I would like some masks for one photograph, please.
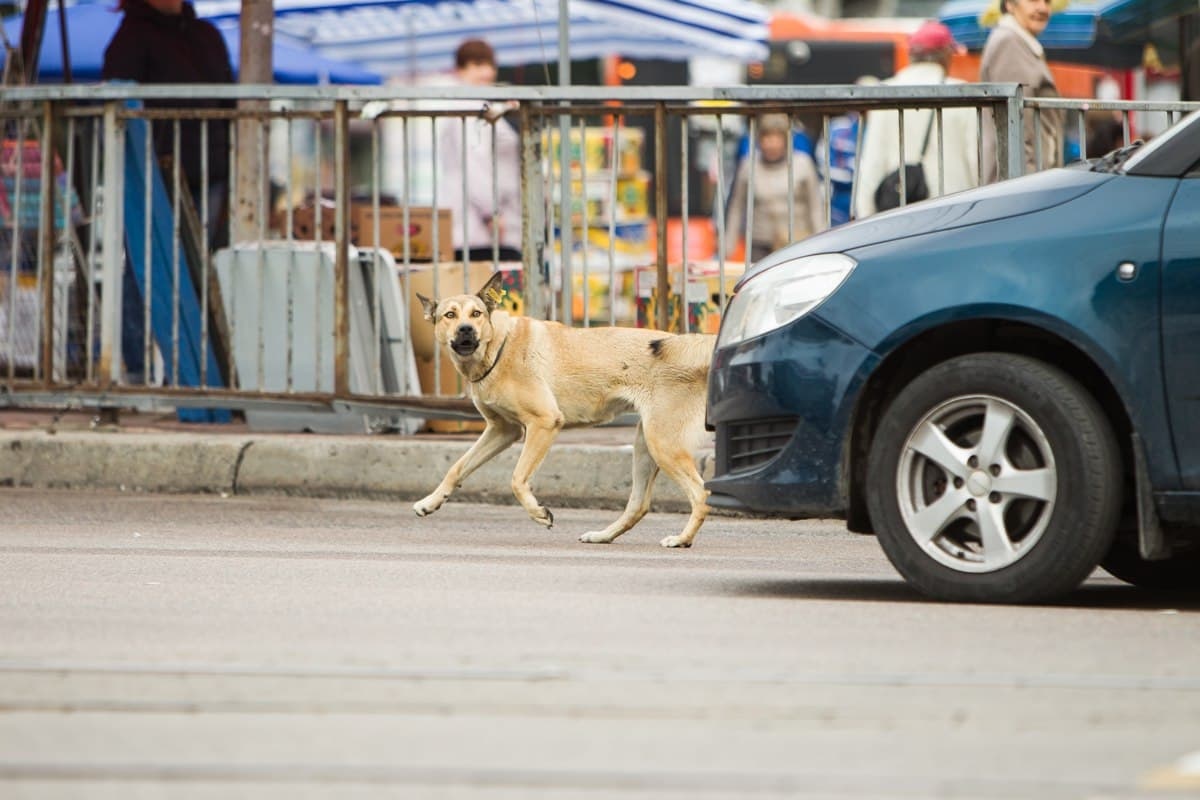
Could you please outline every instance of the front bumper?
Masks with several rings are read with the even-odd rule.
[[[871,351],[822,321],[817,315],[809,315],[784,328],[716,352],[709,382],[707,420],[716,429],[716,464],[714,477],[707,482],[710,506],[798,517],[838,516],[845,512],[847,495],[846,466],[847,441],[856,395],[878,359]]]

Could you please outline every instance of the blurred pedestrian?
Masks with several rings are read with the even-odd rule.
[[[861,121],[861,114],[856,110],[851,110],[830,120],[828,145],[822,144],[821,151],[821,162],[828,160],[830,176],[831,196],[831,225],[836,226],[846,223],[852,218],[852,195],[855,171],[855,165]]]
[[[936,112],[932,109],[904,113],[904,165],[920,165],[920,171],[909,170],[906,177],[923,176],[924,197],[913,193],[921,180],[906,180],[907,202],[978,186],[978,125],[976,111],[970,108],[950,108],[942,111],[941,157],[939,161]],[[863,139],[855,201],[855,214],[858,219],[900,204],[896,174],[901,167],[899,116],[894,110],[873,110],[868,113]],[[926,86],[946,83],[963,84],[948,75],[953,56],[964,51],[944,24],[933,20],[921,25],[908,39],[910,64],[882,83],[891,86]],[[886,179],[888,183],[883,192],[879,191]]]
[[[1051,0],[1001,0],[1003,14],[989,35],[982,53],[980,71],[980,82],[1021,83],[1026,98],[1051,98],[1060,96],[1047,63],[1043,47],[1037,38],[1045,29],[1052,13]],[[1031,108],[1023,112],[1024,170],[1026,174],[1042,169],[1061,166],[1063,162],[1063,113],[1056,109],[1041,109],[1037,115]],[[982,133],[983,153],[983,179],[985,183],[995,182],[999,176],[994,118],[990,108],[984,108]]]
[[[786,114],[766,114],[759,120],[754,158],[752,229],[747,237],[747,250],[752,260],[757,261],[777,249],[824,229],[826,217],[818,174],[812,157],[803,152],[792,152],[790,174],[788,168],[788,150],[791,145],[792,124]],[[739,166],[734,180],[732,194],[726,214],[726,243],[732,243],[741,238],[747,226],[751,158],[747,157]],[[791,232],[789,236],[789,193],[792,205]]]
[[[197,18],[192,3],[184,0],[121,0],[120,7],[125,16],[105,51],[102,72],[103,80],[126,80],[144,84],[231,83],[234,79],[229,54],[223,37],[212,23]],[[228,192],[229,164],[229,134],[226,120],[208,123],[208,168],[206,177],[202,171],[201,122],[195,118],[180,121],[180,169],[199,208],[199,193],[207,176],[210,216],[210,238],[217,227]],[[173,98],[144,101],[147,108],[197,109],[234,107],[233,101]],[[171,157],[174,152],[174,127],[171,122],[159,120],[154,126],[154,148],[159,157]]]
[[[521,255],[520,136],[505,115],[517,107],[514,102],[481,107],[477,102],[463,105],[481,109],[479,114],[443,118],[439,128],[439,151],[441,166],[439,186],[439,205],[451,208],[453,241],[457,259],[492,260],[497,240],[500,261],[520,261]],[[497,65],[493,48],[482,39],[468,39],[456,49],[456,84],[469,87],[486,87],[496,85]],[[466,227],[464,240],[464,214]]]

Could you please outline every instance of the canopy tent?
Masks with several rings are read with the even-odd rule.
[[[276,32],[304,41],[324,56],[351,61],[384,74],[428,73],[452,69],[454,51],[465,38],[480,37],[492,44],[501,66],[553,62],[559,57],[558,0],[275,0]],[[595,58],[613,54],[681,60],[698,54],[721,55],[748,62],[766,58],[769,12],[750,0],[570,0],[567,47],[571,58]],[[241,0],[195,0],[198,15],[217,21],[234,20],[240,14]]]
[[[68,7],[66,14],[68,45],[72,80],[100,81],[105,50],[123,17],[106,1],[102,4],[85,4]],[[275,81],[286,84],[340,83],[345,84],[378,84],[382,80],[378,74],[318,54],[303,44],[277,38],[272,50]],[[64,80],[65,63],[59,35],[59,10],[51,9],[46,12],[45,30],[40,51],[38,75],[40,81],[53,82]],[[237,73],[239,39],[237,23],[235,19],[231,24],[218,24],[227,44],[235,74]],[[19,40],[24,19],[18,15],[4,21],[4,32],[10,42]]]
[[[1053,14],[1039,39],[1047,49],[1089,48],[1099,43],[1129,41],[1145,35],[1150,25],[1159,20],[1200,10],[1200,0],[1094,0],[1090,2],[1072,3],[1064,10]],[[982,49],[990,29],[981,24],[980,18],[992,3],[987,0],[950,0],[939,9],[938,19],[949,27],[955,38],[970,49]]]

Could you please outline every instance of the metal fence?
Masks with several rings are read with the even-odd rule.
[[[1079,101],[1024,101],[1015,85],[948,84],[930,87],[544,88],[408,88],[213,86],[32,87],[0,91],[3,265],[0,269],[0,395],[8,405],[220,408],[197,418],[224,419],[230,408],[304,427],[333,410],[345,429],[411,429],[413,419],[473,415],[449,362],[437,356],[416,296],[473,292],[494,270],[504,272],[510,311],[574,325],[644,325],[666,330],[714,330],[734,279],[752,262],[758,181],[754,143],[767,114],[786,118],[786,218],[786,241],[835,222],[839,191],[861,191],[839,178],[858,173],[859,157],[839,173],[830,129],[867,111],[896,111],[899,164],[914,115],[929,120],[941,194],[945,112],[970,108],[979,128],[994,118],[1000,176],[1021,174],[1021,114],[1084,107]],[[1187,104],[1090,103],[1123,114],[1126,141],[1132,113],[1186,111]],[[796,209],[814,196],[821,207],[803,222]],[[800,181],[816,181],[816,193],[798,194]]]

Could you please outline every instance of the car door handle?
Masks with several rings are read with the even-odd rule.
[[[1138,270],[1137,266],[1134,262],[1128,261],[1124,261],[1119,264],[1116,271],[1118,279],[1123,282],[1129,282],[1136,278]]]

